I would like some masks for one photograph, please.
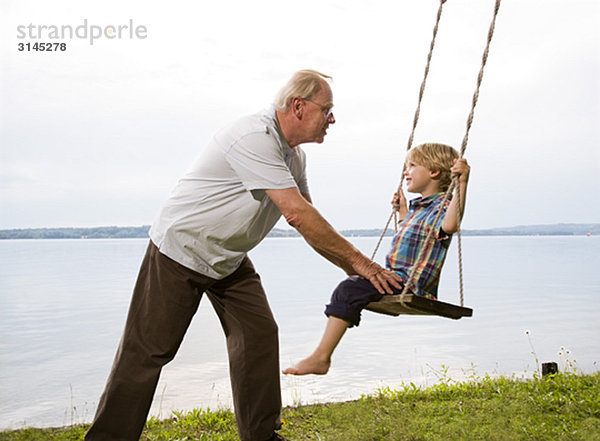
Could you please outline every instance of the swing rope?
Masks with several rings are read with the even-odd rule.
[[[490,45],[493,37],[497,15],[500,7],[501,0],[496,0],[495,3],[493,17],[488,31],[486,47],[484,51],[475,89],[472,100],[470,113],[467,119],[466,130],[462,142],[459,157],[462,158],[466,150],[469,134],[474,117],[475,108],[478,101],[480,87],[482,83],[485,67],[488,58]],[[463,208],[460,193],[459,180],[458,176],[454,176],[451,184],[445,193],[441,206],[444,207],[450,199],[454,189],[459,188],[456,192],[458,207],[458,219],[457,226],[459,275],[460,307],[464,306],[463,268],[462,261],[462,247],[461,226]],[[426,81],[428,74],[431,57],[434,45],[443,5],[447,0],[440,0],[440,4],[436,24],[434,28],[434,35],[431,43],[425,71],[425,75],[421,86],[418,104],[408,145],[407,151],[411,148],[414,134],[420,111],[420,107]],[[405,306],[403,299],[406,295],[415,278],[419,265],[415,264],[412,268],[408,279],[400,295],[400,301]],[[426,246],[422,247],[417,257],[416,262],[422,262],[425,252],[429,250],[430,244],[433,245],[432,241],[434,229],[433,228],[429,231],[425,241]],[[390,217],[373,253],[373,259],[386,232],[390,221],[398,209],[394,206],[393,213]],[[432,225],[437,225],[444,210],[439,210]],[[403,168],[402,178],[397,192],[401,191],[404,175],[404,170]]]
[[[430,67],[433,52],[437,36],[439,24],[441,19],[444,3],[448,0],[440,0],[440,4],[437,13],[436,21],[433,29],[433,33],[424,73],[424,76],[420,88],[417,106],[414,115],[412,129],[407,144],[406,151],[411,150],[415,132],[420,115],[421,103],[423,98]],[[397,218],[396,220],[397,208],[395,205],[388,219],[376,245],[371,258],[373,261],[393,217],[395,219],[394,226],[395,231],[397,231]],[[401,191],[404,180],[404,173],[406,168],[406,164],[404,164],[398,189],[398,193]]]

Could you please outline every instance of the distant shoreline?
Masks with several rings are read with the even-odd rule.
[[[129,226],[125,227],[113,226],[76,228],[78,227],[12,229],[0,230],[0,240],[31,239],[111,239],[148,238],[149,225]],[[503,227],[484,229],[471,229],[463,230],[462,234],[466,236],[589,236],[600,235],[600,223],[588,224],[581,224],[566,223],[560,224]],[[382,229],[352,229],[350,230],[340,230],[341,234],[347,237],[380,237]],[[274,229],[267,237],[300,237],[299,233],[295,230]],[[393,229],[386,231],[386,236],[392,236],[394,233]]]

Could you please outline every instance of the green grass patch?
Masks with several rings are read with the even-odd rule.
[[[291,440],[364,441],[397,440],[415,441],[436,440],[584,440],[589,441],[600,440],[600,374],[587,375],[565,374],[524,380],[488,377],[457,383],[447,380],[426,389],[410,384],[398,390],[382,389],[375,394],[350,402],[288,407],[283,410],[284,426],[280,433]],[[155,441],[238,440],[233,412],[226,410],[194,410],[190,412],[174,412],[171,418],[164,420],[150,418],[140,440]],[[55,429],[27,429],[0,432],[0,441],[74,441],[83,439],[87,426],[81,425]]]

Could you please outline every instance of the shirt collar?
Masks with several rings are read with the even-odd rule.
[[[427,197],[426,198],[420,197],[415,198],[410,201],[410,209],[414,209],[418,207],[425,207],[430,205],[438,200],[443,197],[444,193],[440,192]]]
[[[296,151],[290,147],[282,132],[278,121],[276,115],[276,110],[275,106],[271,106],[265,110],[264,114],[267,119],[267,124],[265,128],[267,132],[273,129],[275,130],[280,141],[281,146],[284,153],[286,157],[292,154],[296,155]]]

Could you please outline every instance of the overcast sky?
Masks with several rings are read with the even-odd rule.
[[[0,121],[0,228],[150,224],[175,183],[216,130],[236,118],[265,108],[294,71],[308,67],[332,75],[336,121],[323,144],[305,144],[313,203],[337,229],[383,227],[389,212],[389,200],[398,183],[438,4],[436,0],[372,1],[345,0],[265,1],[150,1],[3,0],[0,7],[1,106]],[[464,228],[474,228],[567,222],[600,222],[600,108],[600,5],[597,0],[503,0],[467,151],[472,170]],[[445,7],[415,142],[438,141],[460,146],[495,0],[449,0]],[[43,39],[19,39],[18,26],[81,26],[86,19],[89,26],[143,25],[146,38],[100,38],[91,45],[88,39],[54,39],[46,32]],[[67,42],[66,52],[18,51],[18,43]]]

